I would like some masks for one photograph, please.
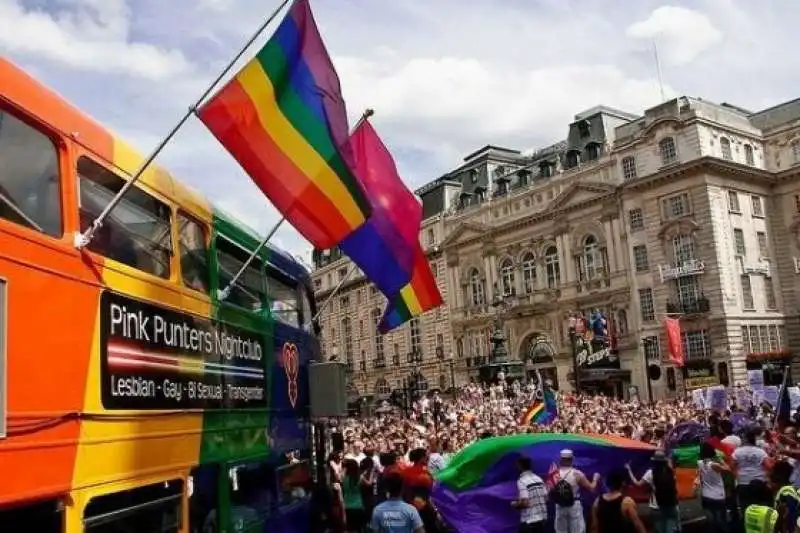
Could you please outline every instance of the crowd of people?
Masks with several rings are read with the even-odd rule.
[[[553,527],[556,533],[584,533],[588,528],[595,533],[646,532],[635,502],[625,495],[626,486],[635,485],[650,492],[649,522],[657,533],[681,532],[681,515],[672,461],[664,449],[666,436],[679,424],[692,420],[706,425],[711,439],[701,445],[695,486],[711,533],[776,531],[780,533],[793,533],[800,509],[800,497],[795,489],[783,490],[800,484],[800,448],[795,427],[789,426],[778,436],[770,428],[771,409],[767,404],[747,410],[748,427],[733,429],[732,411],[745,411],[732,404],[727,412],[713,414],[697,406],[689,397],[650,404],[588,395],[558,394],[559,416],[547,426],[521,424],[519,420],[536,395],[535,383],[490,386],[469,384],[448,397],[435,393],[421,396],[406,410],[384,405],[376,415],[341,420],[334,429],[338,442],[328,462],[330,485],[338,508],[332,529],[345,532],[410,533],[447,531],[429,498],[434,475],[446,466],[451,456],[478,439],[520,433],[551,432],[607,434],[643,441],[656,446],[651,468],[640,478],[623,469],[602,479],[574,468],[572,450],[561,451],[555,485],[532,472],[529,460],[523,457],[519,463],[519,498],[509,503],[520,511],[520,531],[537,532]],[[594,504],[587,514],[581,506],[582,493],[593,493]],[[770,523],[770,529],[753,529],[763,524]],[[748,515],[750,506],[756,514]]]

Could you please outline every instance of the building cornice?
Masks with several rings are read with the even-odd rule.
[[[725,175],[742,179],[763,185],[764,183],[771,184],[775,183],[776,177],[772,172],[754,167],[710,156],[705,156],[683,163],[677,163],[664,167],[656,173],[624,182],[621,186],[623,194],[628,191],[641,192],[663,185],[665,181],[671,181],[676,178],[692,176],[704,171],[712,171]]]

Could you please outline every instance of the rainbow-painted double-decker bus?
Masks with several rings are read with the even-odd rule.
[[[124,195],[86,249],[77,250],[73,241],[109,203],[142,160],[132,149],[13,65],[0,58],[0,527],[0,531],[47,533],[305,531],[309,501],[311,443],[308,404],[308,367],[320,350],[311,323],[315,310],[308,270],[286,254],[265,246],[222,302],[217,296],[258,246],[260,238],[155,165]]]

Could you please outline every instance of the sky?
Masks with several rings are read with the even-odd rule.
[[[667,97],[689,95],[757,110],[800,96],[800,38],[795,29],[800,16],[800,1],[788,0],[749,0],[689,0],[666,3],[650,0],[310,0],[315,17],[339,74],[352,125],[367,107],[376,110],[372,122],[393,154],[409,188],[416,188],[458,166],[465,155],[489,143],[527,151],[563,140],[575,114],[601,103],[637,114]],[[280,2],[271,0],[0,0],[0,52],[145,153],[151,151]],[[159,158],[158,163],[251,226],[265,233],[280,216],[233,160],[195,118],[190,120]],[[309,262],[310,247],[289,225],[283,225],[272,242]],[[275,29],[275,20],[242,60],[251,57]],[[653,44],[657,46],[663,76],[660,85]]]

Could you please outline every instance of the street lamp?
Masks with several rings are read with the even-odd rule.
[[[454,399],[456,396],[456,389],[455,366],[455,356],[452,350],[449,354],[449,368],[450,372],[451,388]]]

